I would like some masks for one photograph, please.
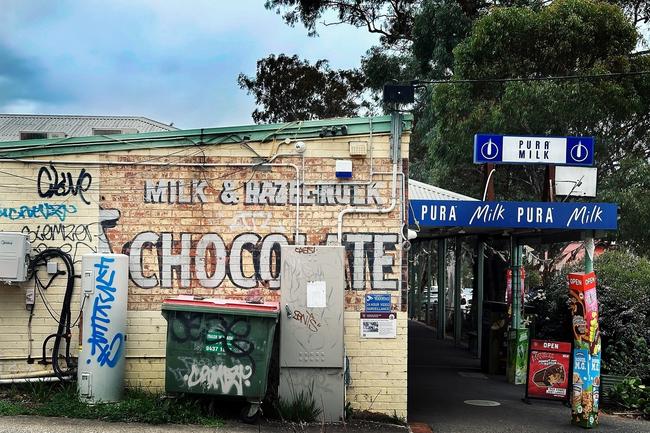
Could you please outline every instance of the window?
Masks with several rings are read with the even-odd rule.
[[[121,134],[122,132],[121,130],[117,129],[93,129],[93,135],[108,135]]]
[[[132,128],[123,128],[121,129],[93,129],[93,135],[97,136],[100,135],[128,134],[137,133],[139,132],[136,129]]]
[[[20,140],[44,139],[48,139],[48,135],[47,132],[20,132]]]

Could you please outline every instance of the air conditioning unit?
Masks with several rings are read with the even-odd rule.
[[[23,282],[27,280],[29,261],[29,256],[31,252],[31,247],[27,234],[16,232],[0,232],[0,282],[10,283],[19,282]]]

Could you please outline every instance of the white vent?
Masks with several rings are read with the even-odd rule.
[[[368,143],[365,141],[349,141],[349,152],[351,156],[364,157],[368,154]]]

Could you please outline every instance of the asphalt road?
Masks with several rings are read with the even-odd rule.
[[[585,429],[570,425],[570,409],[557,402],[534,401],[530,406],[522,402],[524,387],[508,384],[502,376],[488,376],[481,373],[478,360],[472,359],[466,349],[455,348],[452,341],[436,341],[433,330],[416,322],[409,322],[409,362],[408,373],[409,389],[408,402],[409,422],[420,422],[428,424],[434,432],[478,432],[482,433],[495,432],[503,433],[508,432],[579,432]],[[633,420],[601,414],[600,425],[595,431],[601,432],[650,433],[650,422]],[[465,404],[464,400],[487,400],[497,402],[500,406],[490,407],[481,407]]]

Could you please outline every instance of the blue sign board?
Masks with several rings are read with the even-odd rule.
[[[391,294],[365,294],[365,312],[391,312]]]
[[[594,137],[554,137],[532,136],[509,136],[489,134],[476,134],[474,138],[474,163],[479,164],[489,163],[502,164],[549,164],[560,165],[593,166],[594,162]]]
[[[410,203],[409,224],[415,224],[416,220],[419,225],[425,227],[472,227],[509,229],[520,228],[547,229],[584,230],[590,229],[597,230],[615,230],[617,226],[617,214],[618,206],[613,203],[575,203],[553,202],[500,202],[466,201],[411,200]]]

